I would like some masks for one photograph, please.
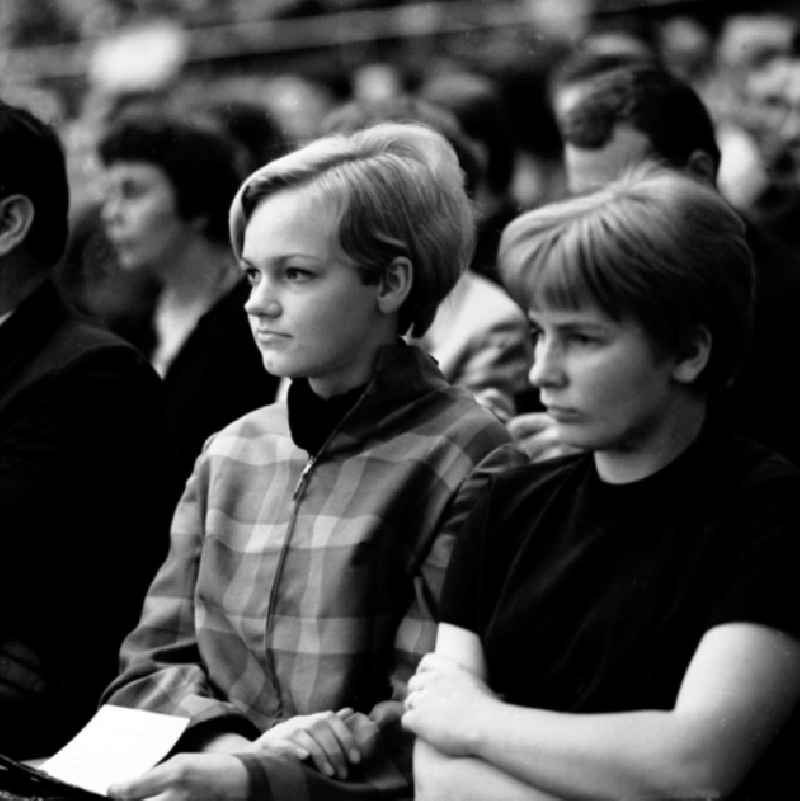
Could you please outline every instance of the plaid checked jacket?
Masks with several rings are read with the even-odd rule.
[[[445,382],[432,359],[416,347],[400,344],[382,349],[370,384],[319,452],[310,458],[291,441],[285,404],[273,404],[247,415],[209,439],[174,515],[169,555],[149,589],[139,624],[122,645],[122,673],[105,693],[106,702],[189,716],[194,726],[215,719],[222,730],[261,732],[288,716],[348,706],[365,713],[390,697],[400,698],[420,656],[434,647],[434,613],[456,530],[470,503],[465,481],[480,460],[509,439],[504,427],[466,393]],[[396,776],[375,777],[376,787],[407,788],[407,764]],[[302,798],[297,787],[285,797]]]

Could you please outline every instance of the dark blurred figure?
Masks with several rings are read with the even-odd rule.
[[[496,256],[500,235],[505,226],[519,211],[511,196],[510,191],[515,162],[515,142],[509,116],[498,88],[489,77],[469,72],[446,72],[428,77],[419,87],[418,93],[421,98],[447,110],[454,115],[465,134],[478,144],[482,155],[483,175],[474,192],[477,229],[476,248],[471,270],[500,284],[496,266]]]
[[[169,491],[176,502],[206,438],[239,416],[273,400],[278,380],[265,372],[242,306],[250,292],[232,255],[228,240],[227,216],[230,203],[240,181],[234,146],[214,128],[165,112],[135,111],[120,116],[99,141],[99,154],[105,168],[102,219],[122,270],[145,271],[157,281],[159,289],[152,312],[150,340],[141,347],[164,380],[167,398],[167,420],[172,454]]]
[[[73,319],[50,279],[67,239],[69,197],[64,156],[55,132],[27,112],[0,102],[0,144],[5,155],[0,200],[0,514],[3,536],[0,570],[0,751],[24,758],[48,754],[70,737],[92,712],[103,687],[116,671],[121,638],[135,624],[146,588],[166,551],[169,510],[163,491],[164,434],[162,389],[157,375],[136,350],[113,335]]]
[[[290,148],[288,138],[275,117],[265,108],[254,102],[238,98],[226,99],[214,97],[197,106],[198,113],[203,113],[216,120],[237,148],[237,164],[239,172],[245,177],[266,163],[286,153]]]
[[[550,48],[541,53],[531,55],[519,54],[507,59],[493,70],[509,116],[516,147],[515,167],[510,190],[514,202],[520,210],[527,210],[562,197],[564,184],[561,137],[547,95],[548,78],[561,53],[560,49]]]
[[[439,306],[435,317],[425,334],[413,341],[431,354],[448,381],[470,391],[480,403],[505,422],[516,413],[516,397],[527,385],[527,375],[532,359],[526,316],[503,288],[477,272],[476,260],[481,256],[477,253],[470,266]],[[424,123],[444,136],[456,152],[464,176],[465,188],[474,205],[480,207],[480,197],[486,197],[488,179],[484,177],[485,152],[462,128],[457,118],[445,108],[415,97],[401,96],[385,100],[347,103],[331,112],[323,123],[323,133],[350,133],[381,121]]]
[[[661,68],[648,64],[634,64],[594,75],[568,105],[563,105],[559,119],[564,139],[568,186],[572,192],[581,193],[599,188],[630,167],[650,159],[686,173],[700,181],[715,187],[720,157],[713,124],[705,105],[690,86]],[[754,256],[757,275],[754,333],[750,353],[734,383],[717,397],[716,402],[740,431],[800,463],[800,424],[796,416],[800,403],[800,388],[786,362],[787,345],[795,338],[793,320],[800,303],[800,263],[797,254],[788,250],[747,219],[747,241]],[[519,421],[512,430],[520,440],[530,437],[529,453],[537,436],[545,435],[538,419],[529,426]]]

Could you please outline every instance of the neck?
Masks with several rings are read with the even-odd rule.
[[[386,327],[381,326],[381,330],[376,332],[369,345],[365,344],[362,348],[362,353],[361,357],[353,361],[346,370],[322,376],[308,377],[309,386],[316,395],[322,398],[329,398],[335,395],[340,395],[368,383],[373,373],[378,352],[383,346],[394,344],[397,340],[397,331],[396,320],[386,320]]]
[[[4,265],[0,263],[0,316],[7,314],[15,309],[41,286],[48,279],[48,273],[30,268],[27,264],[16,265],[9,263]]]
[[[208,301],[212,302],[227,291],[237,280],[238,272],[227,249],[198,237],[182,249],[181,253],[171,260],[166,269],[161,272],[162,284],[161,301],[173,305],[192,305],[199,302]]]
[[[624,447],[595,451],[594,458],[598,474],[604,482],[619,484],[641,480],[655,473],[681,455],[698,437],[706,419],[707,403],[705,398],[688,396],[678,401],[655,430],[649,431],[644,439],[630,442]]]

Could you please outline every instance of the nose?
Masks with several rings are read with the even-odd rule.
[[[107,193],[102,199],[100,211],[102,220],[105,225],[112,223],[118,222],[121,216],[122,205],[117,195],[112,193]]]
[[[566,385],[567,377],[564,366],[562,350],[558,344],[551,339],[540,335],[535,347],[533,364],[529,372],[530,383],[537,388],[558,388]]]
[[[282,306],[269,280],[263,277],[255,285],[251,287],[250,295],[245,303],[245,310],[248,315],[259,317],[277,318],[282,312]]]

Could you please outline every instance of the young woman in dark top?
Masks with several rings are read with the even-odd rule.
[[[209,123],[154,109],[135,108],[118,117],[101,138],[98,150],[104,169],[103,223],[122,270],[148,272],[158,285],[148,341],[136,342],[165,381],[168,431],[171,447],[170,494],[176,504],[206,439],[238,417],[273,400],[279,380],[265,371],[243,308],[250,292],[231,253],[228,237],[228,209],[241,180],[234,144]]]
[[[528,310],[537,345],[532,379],[563,440],[583,452],[487,478],[487,488],[463,530],[447,575],[436,652],[426,656],[409,684],[403,724],[418,735],[414,756],[417,799],[562,799],[779,798],[789,780],[800,682],[800,593],[797,588],[800,473],[786,461],[754,443],[734,438],[714,419],[714,400],[729,385],[746,345],[752,294],[751,260],[740,221],[717,195],[690,179],[653,169],[627,176],[596,194],[544,207],[517,218],[504,232],[499,255],[505,275]]]

